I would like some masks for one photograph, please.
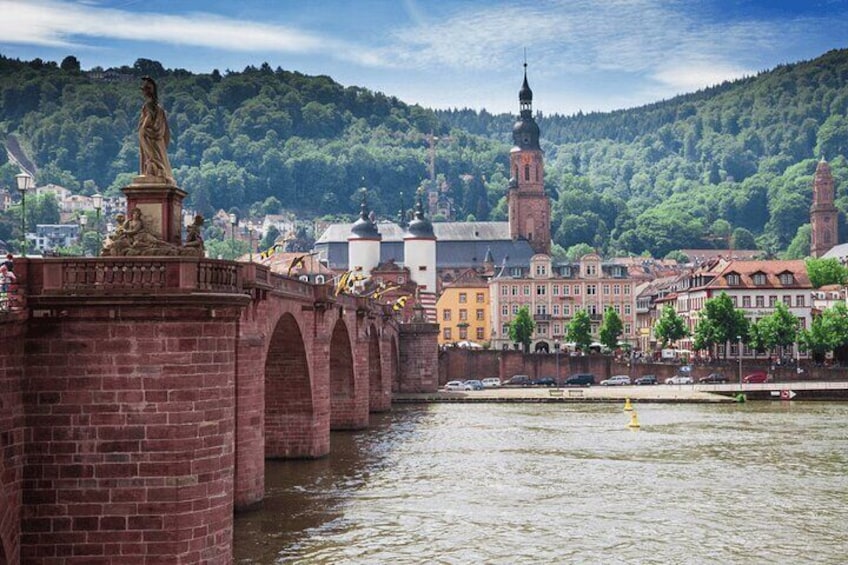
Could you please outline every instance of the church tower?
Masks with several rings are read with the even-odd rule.
[[[820,257],[837,244],[838,226],[838,211],[834,204],[835,193],[834,182],[828,163],[822,158],[818,164],[815,172],[813,186],[813,201],[810,212],[811,216],[811,256]]]
[[[532,115],[532,93],[527,80],[527,65],[525,61],[524,80],[519,94],[520,116],[513,128],[514,145],[510,152],[510,161],[511,177],[507,196],[510,233],[512,239],[522,238],[527,240],[536,253],[549,254],[551,238],[550,229],[550,203],[544,189],[543,153],[539,144],[540,130]]]

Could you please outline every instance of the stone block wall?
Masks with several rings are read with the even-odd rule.
[[[414,322],[400,326],[400,353],[399,381],[396,390],[401,393],[434,392],[439,388],[439,352],[438,341],[439,325],[434,323]]]
[[[0,320],[0,565],[20,563],[20,526],[22,507],[22,496],[24,452],[24,433],[25,421],[22,396],[23,337],[25,329],[25,323],[17,313],[2,313]]]
[[[26,414],[26,452],[21,561],[49,563],[231,563],[232,555],[233,470],[234,458],[234,368],[238,306],[202,307],[143,304],[45,311],[31,321],[25,344],[27,389],[24,395]]]

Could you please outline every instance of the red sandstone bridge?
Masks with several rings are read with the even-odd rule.
[[[16,308],[0,314],[0,563],[231,563],[233,511],[261,501],[264,491],[264,459],[322,457],[331,451],[330,430],[367,428],[369,412],[389,410],[393,392],[430,391],[437,387],[436,327],[426,323],[399,324],[390,308],[354,296],[334,296],[332,289],[279,276],[258,265],[198,258],[20,259],[15,267],[19,285]]]

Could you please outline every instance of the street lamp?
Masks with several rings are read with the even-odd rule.
[[[83,256],[86,256],[86,253],[84,239],[84,230],[87,223],[87,217],[83,212],[79,218],[80,229],[79,240],[81,250]]]
[[[557,387],[559,384],[560,371],[559,366],[559,357],[561,345],[559,339],[555,339],[554,345],[555,349],[556,357],[556,375]]]
[[[235,246],[235,242],[234,238],[236,222],[237,221],[235,213],[230,213],[229,218],[231,225],[231,247],[232,259],[235,260],[236,255]]]
[[[252,255],[253,247],[253,238],[252,240],[253,233],[252,224],[248,223],[245,227],[245,230],[248,236],[249,244],[249,262],[252,263],[253,261]]]
[[[96,226],[98,246],[98,254],[100,248],[102,248],[100,221],[101,211],[103,203],[103,197],[100,193],[95,193],[92,197],[93,205],[95,209],[96,213]]]
[[[21,196],[21,223],[22,241],[21,252],[22,256],[26,256],[27,249],[26,232],[25,199],[26,192],[32,187],[33,181],[33,177],[26,173],[20,173],[15,176],[16,180],[17,188]]]
[[[742,337],[737,335],[738,347],[738,374],[739,384],[742,385]]]

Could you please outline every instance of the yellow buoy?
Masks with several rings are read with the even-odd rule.
[[[629,398],[626,398],[625,404],[623,410],[626,411],[632,411],[633,409],[631,402]]]
[[[629,425],[628,423],[628,427],[633,428],[640,428],[640,425],[638,420],[636,411],[634,409],[631,413],[631,419]]]

